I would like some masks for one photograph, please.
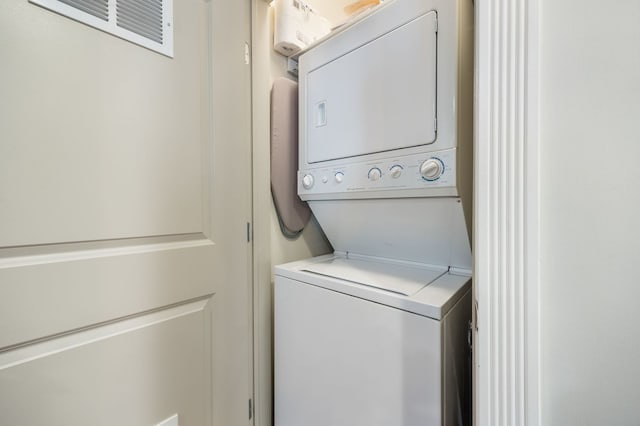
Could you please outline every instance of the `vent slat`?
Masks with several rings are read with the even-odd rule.
[[[117,10],[125,9],[135,11],[141,15],[146,16],[152,16],[162,21],[162,11],[150,8],[146,8],[134,2],[128,1],[122,1],[122,0],[117,3]]]
[[[147,0],[143,1],[137,0],[118,0],[116,4],[116,11],[117,25],[122,28],[126,29],[144,37],[146,37],[159,43],[162,43],[163,37],[163,27],[162,2],[155,0]]]
[[[108,0],[72,0],[77,3],[92,4],[92,5],[105,11],[106,12],[108,8]]]
[[[60,2],[89,14],[105,21],[108,21],[108,7],[107,0],[59,0]]]
[[[162,29],[162,17],[157,17],[143,14],[142,12],[124,7],[122,8],[118,7],[116,14],[118,18],[123,17],[133,20],[142,22],[153,28],[159,27],[158,28]]]
[[[162,39],[163,33],[161,28],[145,25],[142,21],[133,19],[133,20],[127,17],[117,17],[117,26],[119,27],[128,29],[132,32],[131,28],[136,28],[136,32],[144,32],[144,34],[139,34],[142,35],[149,34],[154,36],[154,38]]]
[[[70,5],[76,7],[86,7],[100,10],[106,13],[108,12],[108,0],[59,0],[59,1]]]
[[[134,4],[144,10],[152,10],[158,12],[162,15],[163,7],[163,0],[118,0],[118,4]]]
[[[118,28],[122,28],[135,33],[142,36],[160,43],[162,42],[163,36],[162,34],[155,31],[152,31],[145,27],[141,26],[136,23],[133,23],[129,21],[124,21],[120,20],[118,24]]]
[[[117,22],[119,27],[121,22],[127,21],[130,24],[146,28],[150,32],[162,34],[163,29],[161,25],[158,25],[145,19],[141,19],[131,15],[122,15],[118,13],[117,16]]]
[[[141,25],[137,22],[125,19],[118,19],[118,26],[142,36],[159,43],[162,43],[163,38],[161,32],[153,31]]]
[[[163,29],[161,25],[150,24],[140,19],[135,18],[130,15],[125,15],[117,14],[117,23],[119,27],[121,23],[126,23],[133,26],[142,28],[151,33],[162,35]]]
[[[153,41],[161,44],[162,42],[162,37],[156,35],[151,33],[148,33],[146,30],[124,23],[123,24],[118,26],[121,28],[127,30],[146,38]]]

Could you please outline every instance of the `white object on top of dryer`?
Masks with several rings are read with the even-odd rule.
[[[290,56],[296,53],[310,45],[314,42],[329,34],[331,27],[330,22],[325,18],[318,14],[307,4],[301,0],[275,0],[274,24],[274,50],[286,56]]]

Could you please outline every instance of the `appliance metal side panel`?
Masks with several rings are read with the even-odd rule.
[[[471,292],[469,289],[465,294],[448,313],[442,322],[443,338],[443,391],[444,395],[443,424],[448,425],[472,425],[471,414],[472,397],[471,390],[471,355],[467,339],[468,324],[471,322],[472,302]]]
[[[441,347],[441,323],[431,319],[285,278],[276,276],[275,290],[275,426],[390,426],[440,425],[442,404]]]

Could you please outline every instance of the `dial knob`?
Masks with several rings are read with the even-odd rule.
[[[323,176],[322,178],[322,182],[325,183],[329,182],[328,181],[328,177],[327,176]]]
[[[444,166],[440,159],[434,158],[430,158],[422,163],[420,167],[420,174],[425,180],[432,181],[437,179],[443,174]]]
[[[380,169],[375,167],[371,169],[370,169],[368,174],[368,178],[373,181],[377,181],[378,180],[382,177],[382,173]]]
[[[314,179],[312,175],[308,174],[304,176],[302,180],[303,187],[306,189],[310,189],[313,187],[314,183]]]
[[[400,177],[402,173],[403,169],[402,166],[396,165],[395,165],[390,168],[389,173],[390,174],[392,178],[396,179]]]
[[[341,172],[336,172],[334,178],[335,176],[335,182],[338,183],[338,184],[343,182],[344,178],[344,174]]]

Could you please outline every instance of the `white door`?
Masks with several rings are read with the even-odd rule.
[[[250,155],[250,68],[245,62],[245,40],[249,40],[250,1],[174,0],[174,59],[169,58],[20,0],[1,0],[0,5],[0,424],[16,426],[57,425],[153,425],[177,413],[180,426],[251,424],[248,407],[252,387],[251,346],[251,250],[247,225],[251,218]]]

